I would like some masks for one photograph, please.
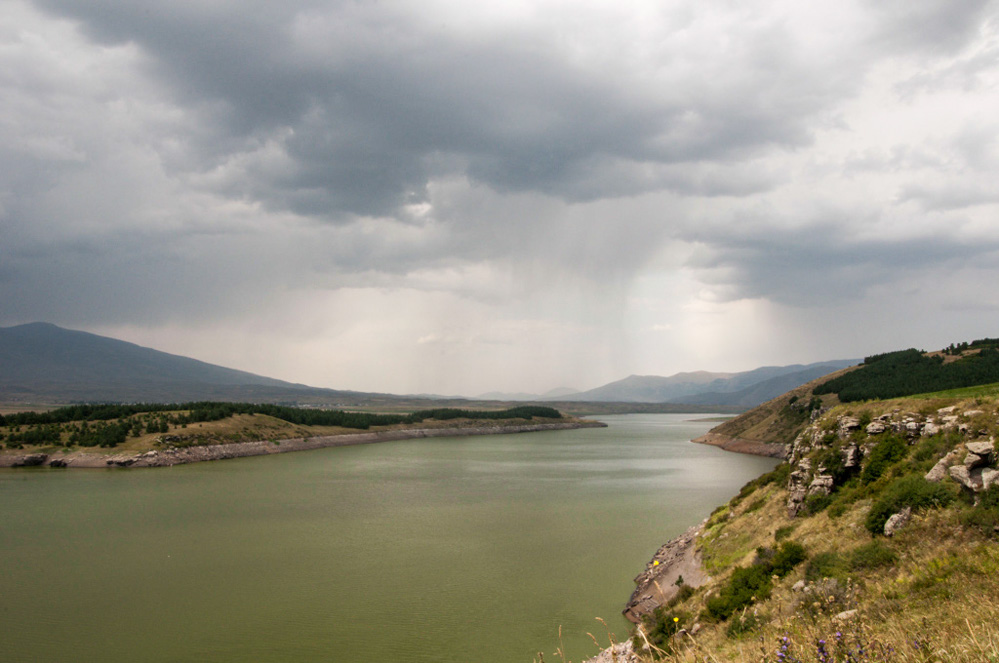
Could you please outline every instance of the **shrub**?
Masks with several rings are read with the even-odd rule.
[[[771,573],[781,577],[788,575],[795,567],[807,558],[807,554],[803,545],[794,541],[785,541],[780,546],[771,563]]]
[[[707,612],[710,617],[718,621],[723,621],[731,616],[736,611],[750,604],[755,600],[764,600],[769,598],[772,586],[769,570],[765,565],[753,565],[735,569],[725,585],[721,589],[718,596],[710,598],[706,604]]]
[[[880,478],[891,465],[903,459],[907,455],[908,449],[907,443],[903,438],[896,436],[890,436],[883,439],[871,452],[861,474],[861,482],[868,485]]]
[[[930,482],[918,475],[909,475],[893,481],[872,506],[866,518],[865,525],[872,534],[879,534],[883,532],[884,526],[890,516],[901,511],[905,507],[911,507],[914,511],[927,508],[937,508],[949,505],[955,495],[943,485]]]
[[[689,620],[689,616],[686,612],[672,610],[670,605],[658,607],[650,614],[644,616],[642,621],[643,629],[650,643],[656,648],[667,654],[672,653],[673,649],[673,638],[676,634]],[[633,639],[633,646],[639,651],[645,644],[636,633]]]
[[[846,565],[842,556],[838,552],[831,551],[817,554],[810,559],[805,569],[805,578],[809,581],[813,582],[826,578],[844,578],[846,574]]]
[[[875,540],[851,550],[848,559],[848,563],[851,570],[863,570],[879,568],[895,564],[898,560],[897,553],[880,540]]]
[[[807,516],[814,515],[824,510],[832,503],[833,499],[832,495],[819,493],[807,496],[802,509],[802,515]]]
[[[763,547],[757,550],[757,559],[752,566],[736,568],[726,583],[720,589],[718,595],[709,599],[706,604],[707,616],[717,621],[728,619],[732,614],[756,601],[768,599],[772,588],[772,575],[784,577],[807,557],[806,550],[800,543],[785,540],[776,551]]]
[[[967,527],[979,530],[980,532],[989,536],[996,536],[999,532],[999,486],[993,485],[980,495],[978,503],[969,510],[962,514],[961,521]]]
[[[796,525],[789,525],[787,526],[783,526],[777,529],[774,534],[775,541],[780,541],[786,538],[796,529]]]

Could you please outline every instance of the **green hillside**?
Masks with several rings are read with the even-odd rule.
[[[772,472],[746,485],[729,503],[718,508],[701,527],[693,544],[707,582],[695,587],[679,580],[671,586],[655,585],[655,577],[667,578],[669,565],[650,560],[630,608],[645,616],[629,644],[636,654],[617,650],[618,660],[804,663],[999,661],[999,463],[994,437],[999,433],[999,385],[988,377],[996,344],[988,339],[929,354],[909,350],[870,358],[863,367],[812,383],[717,427],[714,435],[744,436],[786,444],[788,458]],[[855,400],[853,389],[881,388],[891,365],[913,395],[883,399]],[[969,380],[984,383],[941,391],[941,386]]]

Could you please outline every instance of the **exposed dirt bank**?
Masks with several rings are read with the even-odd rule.
[[[576,421],[572,422],[451,428],[408,429],[289,439],[277,441],[257,441],[163,449],[131,454],[103,454],[85,451],[59,452],[50,454],[40,453],[10,454],[0,456],[0,467],[21,467],[36,466],[73,468],[144,467],[162,467],[197,462],[264,455],[322,448],[421,438],[520,433],[598,427],[606,427],[605,423],[594,421]]]
[[[695,443],[704,444],[719,447],[727,451],[782,459],[786,458],[789,448],[782,444],[769,443],[734,437],[722,434],[710,432],[691,441]]]
[[[687,529],[682,535],[669,541],[661,547],[647,564],[645,570],[635,578],[636,588],[622,614],[633,623],[639,623],[644,615],[651,613],[655,608],[668,602],[684,584],[694,587],[699,587],[710,579],[702,568],[700,555],[696,547],[696,541],[702,532],[703,523]]]

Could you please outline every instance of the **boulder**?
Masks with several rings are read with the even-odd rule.
[[[808,494],[808,487],[806,484],[808,477],[808,471],[796,470],[790,474],[788,482],[789,497],[787,503],[788,516],[794,518],[801,509]]]
[[[808,486],[807,495],[814,495],[818,494],[827,495],[831,493],[834,486],[834,480],[831,475],[819,474],[814,477],[812,481]]]
[[[976,489],[975,485],[972,482],[968,468],[962,465],[956,465],[949,468],[949,475],[956,481],[962,485],[972,490]]]
[[[48,459],[48,455],[43,453],[37,453],[33,454],[27,454],[17,457],[11,464],[12,467],[26,467],[41,466]]]
[[[839,419],[838,424],[838,431],[839,437],[844,438],[848,436],[850,432],[860,429],[860,420],[854,417],[844,416]]]
[[[955,464],[959,455],[959,451],[955,449],[951,451],[937,462],[931,470],[925,475],[925,479],[932,482],[939,482],[948,475],[948,468]]]
[[[964,464],[970,469],[992,464],[995,453],[994,444],[992,440],[984,442],[969,442],[964,445],[968,452]]]
[[[927,437],[938,434],[941,430],[941,427],[937,424],[933,422],[928,422],[923,426],[922,435]]]
[[[866,435],[877,435],[885,432],[887,428],[883,422],[878,421],[874,421],[867,425],[866,430]]]
[[[986,467],[981,471],[982,489],[983,491],[987,490],[993,485],[999,485],[999,470]]]
[[[911,517],[911,507],[905,507],[902,511],[889,517],[884,527],[884,536],[891,537],[908,523]]]
[[[859,448],[856,444],[853,444],[843,449],[842,453],[843,457],[843,464],[844,468],[849,469],[859,467],[861,459],[861,452]]]

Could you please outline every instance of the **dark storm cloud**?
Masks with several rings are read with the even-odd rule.
[[[888,235],[858,238],[845,231],[855,220],[848,221],[816,220],[807,227],[763,234],[736,230],[723,234],[694,234],[695,241],[704,241],[704,248],[690,262],[690,266],[703,272],[704,280],[723,286],[720,294],[727,299],[759,298],[803,308],[835,306],[840,300],[863,300],[872,288],[887,284],[901,284],[916,274],[954,274],[961,266],[984,265],[991,269],[999,268],[999,239],[988,241],[966,241],[944,232],[936,233],[932,236],[907,238]],[[856,226],[873,226],[871,219]]]
[[[668,52],[654,75],[631,75],[624,60],[615,74],[576,63],[552,35],[529,28],[507,28],[473,38],[417,17],[373,3],[134,3],[41,0],[47,11],[78,20],[91,38],[105,44],[136,44],[146,56],[146,69],[164,83],[198,128],[182,139],[186,152],[166,162],[177,170],[210,174],[213,191],[260,202],[269,208],[335,220],[346,215],[391,215],[402,205],[427,200],[427,181],[456,171],[501,192],[536,191],[576,202],[664,189],[700,194],[705,183],[660,170],[670,165],[749,160],[776,146],[803,146],[811,141],[811,121],[854,84],[849,76],[829,75],[793,58],[795,39],[776,21],[746,25],[721,37],[710,58],[690,63],[683,52]],[[739,187],[722,187],[723,194],[739,193]]]

